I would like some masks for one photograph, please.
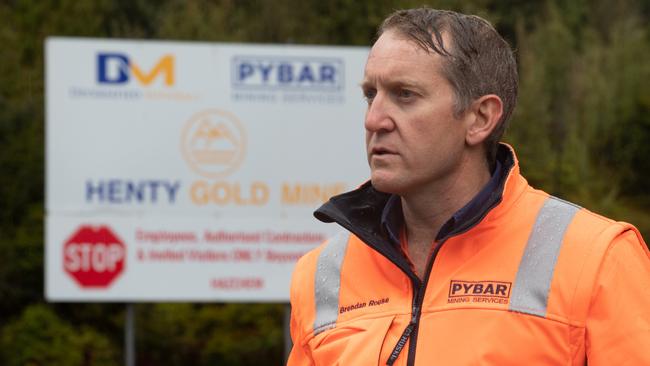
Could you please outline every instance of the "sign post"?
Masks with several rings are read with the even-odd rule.
[[[125,345],[124,343],[125,351],[125,366],[135,366],[135,320],[134,305],[133,303],[126,304],[125,319]]]

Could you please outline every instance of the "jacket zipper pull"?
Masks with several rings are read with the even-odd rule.
[[[396,360],[406,344],[416,325],[419,312],[419,308],[414,308],[413,310],[412,317],[409,323],[403,332],[386,363],[387,366],[392,366]]]

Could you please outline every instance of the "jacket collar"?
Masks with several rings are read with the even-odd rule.
[[[502,182],[505,182],[508,172],[498,159],[490,179],[475,197],[463,207],[456,212],[444,223],[436,237],[437,242],[448,236],[448,234],[454,232],[465,223],[474,221],[474,216],[488,210],[493,204],[495,197],[495,192],[499,192],[499,188],[503,186]],[[403,225],[403,214],[401,206],[401,201],[397,195],[393,194],[388,200],[383,210],[381,217],[381,224],[388,236],[394,245],[399,245],[399,233]]]
[[[396,248],[390,232],[382,222],[382,216],[388,215],[394,219],[396,212],[385,213],[385,207],[393,195],[376,191],[369,180],[357,189],[340,195],[335,196],[314,212],[314,216],[319,220],[327,223],[336,222],[357,236],[369,245],[398,264],[401,257],[406,268],[408,265]],[[501,168],[496,170],[489,184],[471,201],[444,224],[437,237],[437,241],[468,231],[482,221],[485,216],[499,206],[505,196],[519,195],[520,178],[517,160],[513,150],[509,145],[501,144],[498,149],[497,159]]]

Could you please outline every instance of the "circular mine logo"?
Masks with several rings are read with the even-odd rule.
[[[191,117],[184,127],[181,139],[181,148],[184,158],[193,170],[208,178],[221,178],[230,174],[238,168],[245,155],[246,139],[245,131],[240,121],[231,113],[215,109],[210,109],[198,113]]]

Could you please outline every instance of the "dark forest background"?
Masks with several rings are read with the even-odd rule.
[[[515,48],[520,70],[520,100],[505,140],[516,147],[524,174],[534,186],[616,219],[632,222],[650,239],[650,194],[648,188],[650,165],[650,1],[644,0],[501,1],[497,0],[397,1],[370,0],[232,1],[130,0],[1,0],[0,5],[0,365],[114,365],[123,363],[123,328],[125,312],[124,304],[46,304],[44,293],[44,38],[51,35],[201,41],[349,45],[371,45],[377,25],[394,9],[424,5],[477,14],[490,20]],[[176,303],[172,304],[137,304],[137,365],[278,365],[283,363],[283,304],[200,304]]]

